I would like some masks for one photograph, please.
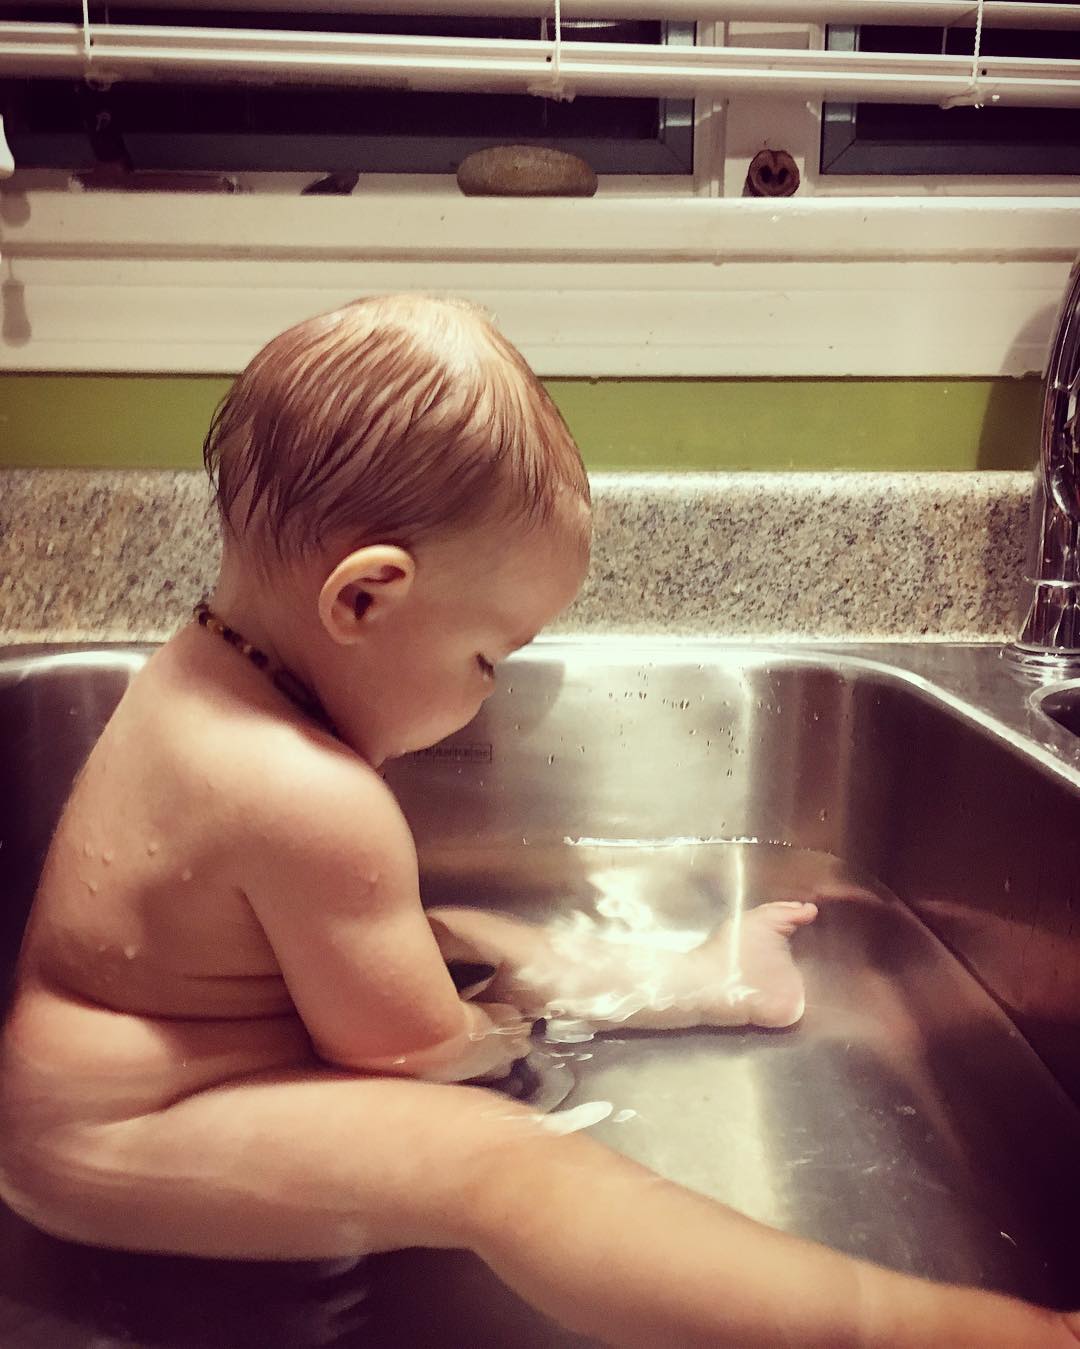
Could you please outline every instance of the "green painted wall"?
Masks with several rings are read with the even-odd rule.
[[[553,379],[545,382],[576,435],[590,469],[928,469],[1027,468],[1035,461],[1041,381],[1030,378],[953,380],[773,379],[741,380],[621,380]],[[199,466],[202,440],[214,407],[228,387],[230,377],[0,374],[0,467],[52,466],[177,468]]]

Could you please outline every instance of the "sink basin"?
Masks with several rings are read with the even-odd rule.
[[[582,1042],[537,1041],[533,1061],[569,1091],[560,1109],[604,1101],[594,1134],[660,1172],[767,1222],[905,1271],[993,1288],[1054,1305],[1080,1305],[1080,747],[1074,738],[1030,706],[991,648],[928,646],[736,649],[717,642],[541,641],[508,664],[478,720],[444,744],[391,765],[387,774],[417,834],[425,901],[487,904],[544,922],[625,912],[665,929],[704,930],[743,907],[774,898],[816,898],[821,917],[795,940],[808,991],[805,1020],[790,1031],[613,1032]],[[403,1251],[348,1271],[320,1265],[233,1264],[93,1251],[47,1238],[0,1210],[0,1344],[69,1346],[478,1345],[509,1349],[586,1345],[520,1304],[471,1256]],[[71,780],[145,650],[15,650],[0,659],[0,973],[9,974],[42,856]]]
[[[1033,700],[1035,705],[1042,714],[1048,717],[1074,735],[1080,736],[1080,681],[1069,681],[1054,685],[1035,694]]]

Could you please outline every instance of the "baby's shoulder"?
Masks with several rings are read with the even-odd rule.
[[[269,862],[298,848],[332,845],[340,837],[382,830],[397,838],[410,837],[395,798],[372,766],[337,739],[306,719],[280,714],[258,700],[199,669],[192,670],[190,654],[163,648],[141,673],[118,712],[113,749],[134,757],[137,774],[158,798],[166,797],[202,833],[212,825],[215,838],[236,858],[254,854]]]
[[[235,823],[262,848],[265,840],[273,840],[272,851],[291,851],[296,847],[325,849],[339,847],[346,840],[355,842],[372,835],[411,848],[411,836],[396,798],[379,775],[363,758],[323,733],[284,725],[266,727],[233,740],[231,761],[219,769],[228,782]]]

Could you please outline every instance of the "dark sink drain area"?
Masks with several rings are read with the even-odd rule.
[[[807,1015],[790,1031],[607,1032],[590,1039],[535,1036],[533,1052],[503,1090],[542,1109],[586,1112],[594,1135],[668,1177],[771,1224],[903,1271],[1010,1292],[1050,1305],[1080,1305],[1080,936],[1080,775],[1051,768],[976,714],[898,670],[850,657],[675,646],[659,651],[551,641],[510,662],[503,685],[474,724],[441,746],[392,765],[388,773],[418,838],[425,901],[494,907],[540,923],[645,921],[663,933],[703,931],[768,899],[815,899],[821,914],[793,943],[807,986]],[[242,1349],[319,1346],[489,1346],[493,1349],[551,1349],[587,1344],[529,1310],[467,1254],[410,1251],[339,1264],[204,1261],[96,1250],[50,1239],[0,1207],[0,1345],[5,1349],[109,1349],[118,1346]],[[0,970],[9,977],[40,863],[71,780],[145,653],[108,649],[0,654]]]

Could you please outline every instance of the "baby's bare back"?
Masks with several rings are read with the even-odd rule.
[[[92,1104],[99,1117],[152,1104],[242,1074],[311,1060],[311,1049],[269,942],[253,913],[232,864],[242,808],[232,789],[238,764],[229,760],[229,715],[177,685],[178,662],[168,648],[150,661],[126,695],[80,773],[49,850],[20,958],[16,996],[4,1037],[5,1097],[40,1102],[81,1112]]]

